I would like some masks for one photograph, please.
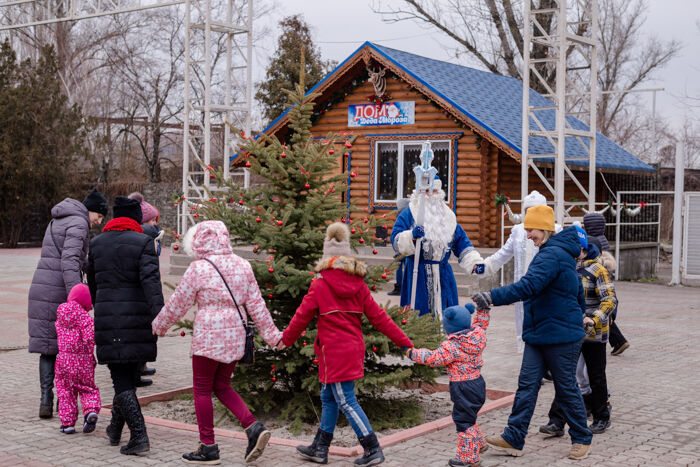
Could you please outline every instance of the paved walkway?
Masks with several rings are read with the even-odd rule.
[[[700,465],[700,371],[700,289],[672,288],[653,283],[618,283],[618,293],[621,301],[620,326],[632,345],[621,357],[609,357],[608,375],[613,404],[612,427],[607,433],[594,437],[591,457],[579,462],[565,460],[570,438],[548,439],[537,433],[537,426],[545,422],[548,405],[553,395],[552,384],[544,384],[522,458],[502,457],[490,451],[483,456],[484,465],[610,465],[635,466]],[[118,448],[108,446],[104,433],[109,412],[103,412],[95,435],[63,435],[58,432],[58,419],[40,420],[37,416],[39,396],[37,356],[19,348],[15,350],[0,350],[0,416],[5,427],[0,442],[0,465],[183,465],[179,459],[181,453],[196,448],[197,434],[156,426],[149,426],[152,449],[146,456],[128,458],[119,454]],[[38,249],[0,250],[0,320],[0,349],[26,346],[26,293],[37,261]],[[485,358],[484,376],[489,388],[515,391],[520,360],[514,351],[512,306],[494,309]],[[387,466],[443,466],[456,449],[456,435],[452,427],[386,449]],[[174,334],[160,340],[155,385],[138,391],[140,395],[159,392],[191,384],[190,361],[188,357],[189,338]],[[293,448],[270,446],[256,466],[309,466],[297,458]],[[241,465],[245,443],[239,440],[219,438],[223,465]],[[485,433],[498,434],[506,422],[509,412],[507,408],[481,416],[479,423]],[[107,368],[98,365],[97,378],[105,404],[113,399]],[[351,465],[348,458],[333,457],[329,466]],[[163,270],[167,271],[167,255],[163,260]],[[386,294],[378,294],[381,302],[386,301]]]

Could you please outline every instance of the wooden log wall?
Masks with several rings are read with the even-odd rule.
[[[441,110],[425,100],[421,94],[411,89],[402,80],[388,79],[386,91],[391,95],[393,100],[411,100],[415,102],[415,125],[361,127],[347,128],[348,105],[368,104],[367,97],[375,92],[371,83],[365,83],[357,88],[342,101],[324,113],[312,129],[313,134],[318,137],[345,131],[357,137],[351,150],[351,167],[357,174],[351,181],[351,199],[359,209],[367,206],[370,195],[369,184],[372,169],[370,165],[370,142],[365,134],[383,134],[464,133],[457,141],[457,180],[456,211],[457,219],[475,246],[493,246],[499,237],[500,227],[493,224],[494,217],[498,217],[497,210],[487,201],[495,196],[498,185],[498,150],[491,146],[484,156],[477,146],[477,138],[470,128],[456,123]],[[387,214],[388,224],[393,225],[397,211],[377,209],[374,214]],[[342,165],[345,149],[339,146],[336,152]],[[483,173],[488,173],[488,180],[482,180]],[[353,217],[362,217],[361,212]]]

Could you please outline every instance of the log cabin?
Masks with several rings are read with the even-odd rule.
[[[419,163],[422,142],[430,140],[435,157],[433,163],[437,169],[447,196],[447,202],[474,245],[480,247],[500,247],[502,214],[494,199],[499,193],[514,199],[520,198],[521,170],[522,82],[517,79],[437,60],[366,42],[308,92],[319,93],[315,101],[312,132],[318,138],[332,133],[353,137],[352,149],[336,150],[341,168],[348,173],[349,189],[345,195],[359,208],[365,207],[369,213],[395,215],[398,198],[409,197],[414,188],[413,167]],[[603,135],[597,132],[596,155],[596,197],[597,201],[610,199],[610,189],[603,180],[606,174],[616,174],[617,178],[653,176],[653,168]],[[265,129],[264,133],[284,139],[288,133],[287,110]],[[544,137],[532,136],[529,145],[532,154],[551,154],[554,149]],[[569,166],[579,180],[588,180],[587,161],[569,160]],[[537,174],[530,168],[530,190],[537,189],[551,200],[552,195]],[[537,166],[553,186],[553,160],[538,159]],[[584,199],[576,184],[567,179],[565,200]],[[530,89],[531,105],[545,105],[549,100]],[[554,111],[541,117],[545,125],[554,128]],[[575,146],[567,141],[566,158],[577,158]],[[582,122],[568,116],[573,128],[586,128]]]

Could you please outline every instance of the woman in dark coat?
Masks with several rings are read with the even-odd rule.
[[[557,400],[569,425],[572,445],[569,455],[569,459],[583,459],[589,455],[592,434],[587,426],[586,413],[582,397],[575,375],[577,363],[584,335],[583,316],[585,312],[585,303],[581,281],[576,269],[576,259],[581,253],[582,241],[575,227],[568,227],[555,235],[554,211],[545,205],[528,208],[524,220],[524,226],[528,236],[539,249],[525,275],[518,282],[475,295],[473,299],[480,310],[492,305],[499,306],[524,301],[523,338],[525,345],[516,394],[508,424],[502,435],[486,438],[487,444],[512,456],[522,456],[525,439],[536,402],[544,372],[549,369],[553,377]]]
[[[82,203],[70,198],[66,198],[51,209],[52,219],[46,230],[42,244],[41,256],[29,290],[28,303],[29,352],[40,354],[40,374],[41,400],[39,414],[40,418],[51,418],[53,414],[53,395],[55,359],[58,352],[55,323],[57,307],[66,300],[72,287],[82,282],[82,273],[87,257],[90,228],[101,224],[108,211],[108,204],[106,198],[94,189]]]
[[[98,362],[107,365],[110,371],[115,393],[110,424],[106,429],[111,445],[119,444],[124,423],[128,424],[131,434],[129,442],[119,450],[124,454],[135,454],[150,450],[149,441],[135,390],[138,377],[137,366],[144,361],[156,361],[156,337],[152,334],[151,323],[164,305],[158,260],[153,240],[144,233],[140,224],[142,216],[139,201],[117,196],[113,209],[115,218],[108,222],[102,233],[91,241],[88,271],[88,280],[95,309],[95,338]]]

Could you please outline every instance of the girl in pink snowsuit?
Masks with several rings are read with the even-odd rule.
[[[60,431],[67,434],[75,433],[74,426],[78,416],[77,401],[79,394],[84,416],[83,433],[94,432],[101,406],[100,393],[95,383],[94,372],[96,362],[93,355],[95,343],[94,336],[94,321],[88,311],[93,307],[88,286],[84,284],[77,284],[71,289],[66,302],[60,305],[57,310],[56,328],[59,352],[56,361],[56,385],[59,402]]]

